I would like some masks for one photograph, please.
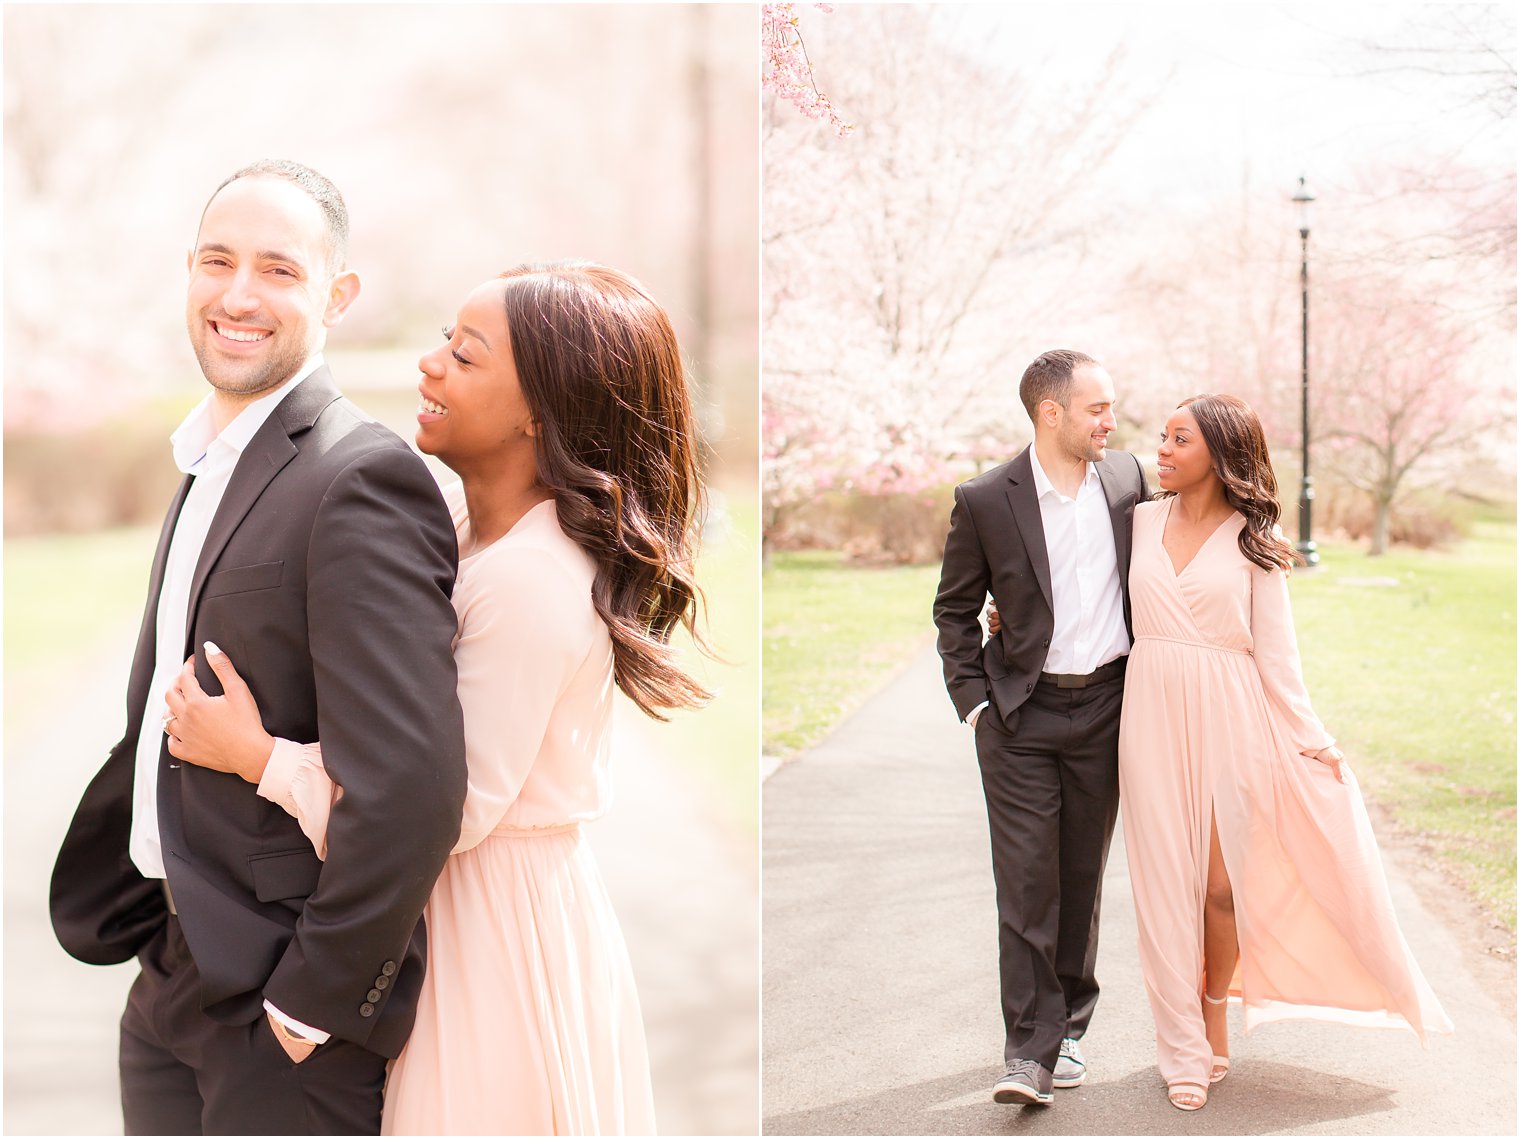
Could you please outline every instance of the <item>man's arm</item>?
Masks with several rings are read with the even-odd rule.
[[[983,635],[980,619],[991,583],[990,568],[962,489],[957,486],[943,559],[941,577],[934,605],[934,618],[938,631],[938,649],[941,656],[947,688],[958,714],[964,720],[991,696],[982,662]]]
[[[397,448],[362,455],[335,478],[317,512],[308,554],[307,624],[325,766],[345,792],[329,816],[327,855],[317,888],[306,901],[295,935],[264,988],[265,997],[287,1016],[342,1038],[364,1043],[394,988],[375,981],[399,967],[426,900],[457,837],[466,783],[462,725],[451,644],[457,621],[450,600],[457,557],[454,529],[435,484],[417,457]]]

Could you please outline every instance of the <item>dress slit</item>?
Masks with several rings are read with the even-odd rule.
[[[1284,574],[1249,563],[1234,540],[1245,520],[1238,515],[1208,539],[1178,576],[1160,540],[1168,505],[1157,502],[1137,505],[1129,579],[1135,640],[1127,669],[1119,748],[1121,807],[1139,933],[1139,958],[1156,1025],[1158,1067],[1166,1084],[1207,1081],[1211,1059],[1202,1017],[1209,854],[1215,828],[1232,895],[1238,955],[1226,997],[1241,1000],[1245,1032],[1271,1020],[1302,1017],[1428,1033],[1450,1031],[1450,1024],[1398,930],[1374,837],[1353,774],[1343,783],[1310,755],[1334,740],[1313,714],[1304,686]]]

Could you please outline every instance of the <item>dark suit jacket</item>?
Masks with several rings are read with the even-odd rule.
[[[1047,656],[1054,623],[1049,561],[1028,447],[1011,461],[957,487],[934,612],[946,684],[961,719],[988,699],[1010,732],[1016,728],[1018,710],[1033,691]],[[1097,468],[1112,520],[1127,629],[1131,623],[1127,582],[1131,544],[1131,521],[1134,504],[1149,495],[1139,460],[1127,452],[1109,451]],[[979,617],[990,591],[1003,621],[1000,634],[984,643]]]
[[[458,550],[450,517],[431,475],[404,443],[341,397],[326,368],[320,368],[285,397],[243,451],[215,516],[193,577],[184,656],[195,653],[198,680],[210,694],[222,691],[200,648],[208,638],[225,650],[252,690],[269,733],[300,741],[322,740],[324,763],[344,792],[330,816],[327,860],[320,861],[294,819],[239,777],[177,762],[161,749],[158,788],[159,827],[168,878],[201,981],[201,1007],[216,1020],[239,1025],[261,1015],[264,998],[289,1015],[386,1056],[396,1056],[410,1031],[426,956],[420,913],[459,832],[465,786],[463,731],[451,645],[457,618],[450,602]],[[156,611],[170,539],[191,481],[187,478],[170,508],[157,549],[129,684],[126,732],[84,794],[53,869],[50,914],[65,950],[89,963],[117,963],[131,958],[167,919],[162,889],[142,877],[127,855],[135,752],[154,665]]]

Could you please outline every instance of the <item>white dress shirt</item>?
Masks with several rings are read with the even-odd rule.
[[[282,386],[245,407],[220,433],[216,433],[212,412],[213,393],[207,395],[187,416],[171,436],[174,460],[180,471],[194,478],[176,523],[166,561],[157,610],[155,664],[137,746],[129,852],[135,866],[147,878],[166,878],[159,831],[156,794],[160,756],[164,738],[163,721],[169,712],[164,697],[184,665],[190,587],[207,533],[242,451],[287,393],[322,362],[318,354]]]
[[[1042,672],[1085,675],[1129,652],[1131,644],[1125,625],[1117,556],[1108,505],[1095,464],[1089,462],[1074,499],[1058,493],[1041,466],[1034,446],[1029,452],[1049,563],[1054,627]],[[988,701],[969,712],[965,722],[974,727]]]
[[[1085,675],[1129,652],[1131,645],[1124,620],[1121,584],[1109,507],[1095,465],[1090,462],[1074,499],[1058,493],[1043,470],[1033,447],[1030,454],[1049,562],[1054,626],[1043,672]]]
[[[208,531],[242,451],[287,394],[323,362],[318,353],[280,387],[246,406],[220,433],[216,432],[212,411],[213,392],[191,411],[171,436],[174,460],[181,472],[194,477],[176,523],[167,557],[157,608],[155,663],[136,753],[129,855],[139,871],[147,878],[166,878],[157,813],[157,787],[160,756],[164,738],[163,721],[168,712],[164,696],[183,667],[191,584]],[[329,1035],[284,1014],[265,1001],[263,1006],[291,1029],[320,1043]]]

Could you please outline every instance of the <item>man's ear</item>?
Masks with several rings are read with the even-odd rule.
[[[356,272],[346,270],[334,277],[329,287],[328,303],[323,318],[324,325],[330,328],[340,322],[350,306],[358,298],[361,288],[360,278]]]

